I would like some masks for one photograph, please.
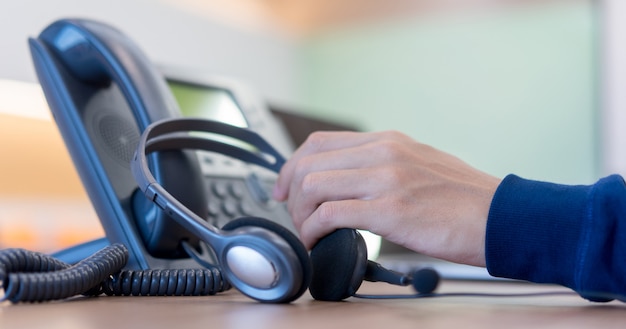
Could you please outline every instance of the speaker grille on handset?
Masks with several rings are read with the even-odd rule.
[[[98,123],[98,130],[103,139],[107,151],[111,156],[120,161],[126,166],[129,166],[136,147],[139,141],[140,136],[137,128],[133,123],[114,115],[106,115],[101,117]]]

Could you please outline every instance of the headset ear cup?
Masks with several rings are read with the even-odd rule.
[[[367,251],[365,242],[361,235],[354,229],[340,229],[321,239],[314,247],[311,252],[311,258],[313,269],[312,280],[309,289],[310,294],[317,300],[330,301],[339,301],[354,295],[360,286],[363,280],[367,266]]]
[[[298,237],[286,228],[276,223],[266,219],[257,217],[242,217],[229,222],[223,226],[222,230],[233,230],[240,227],[251,226],[261,227],[269,230],[279,235],[292,247],[298,258],[302,267],[303,278],[302,285],[292,299],[295,300],[303,294],[310,285],[312,274],[312,267],[310,258],[306,249]]]

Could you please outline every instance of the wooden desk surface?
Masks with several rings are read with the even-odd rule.
[[[352,298],[339,303],[314,301],[308,293],[295,302],[287,305],[262,304],[249,299],[234,290],[217,296],[197,297],[107,297],[87,298],[79,297],[57,302],[12,305],[7,302],[0,304],[0,328],[14,329],[27,328],[71,329],[76,328],[167,328],[171,329],[216,328],[268,329],[287,328],[311,329],[332,328],[386,328],[391,329],[418,328],[623,328],[626,324],[626,304],[619,302],[604,304],[592,303],[574,295],[560,295],[533,297],[450,297],[396,300],[371,300]],[[526,293],[549,291],[567,292],[564,288],[517,283],[445,281],[439,288],[439,292]],[[410,292],[408,288],[391,286],[383,283],[365,283],[359,293],[399,293]]]

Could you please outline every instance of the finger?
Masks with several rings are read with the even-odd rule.
[[[376,139],[377,133],[339,132],[318,132],[310,135],[303,145],[297,149],[289,160],[285,164],[281,170],[273,190],[273,197],[278,200],[283,201],[286,199],[289,193],[289,189],[294,173],[295,169],[299,164],[301,159],[310,155],[349,148],[365,144]]]
[[[373,198],[375,194],[379,194],[391,184],[404,184],[404,181],[398,182],[403,176],[396,166],[388,166],[388,162],[397,163],[412,162],[411,158],[406,156],[406,149],[405,144],[387,140],[378,140],[361,146],[310,155],[301,159],[294,171],[289,190],[288,209],[294,221],[295,226],[299,229],[301,224],[315,209],[318,205],[326,201],[333,201],[345,199],[360,199]]]
[[[406,162],[406,156],[398,156],[405,153],[407,148],[404,144],[393,141],[383,140],[378,140],[358,146],[313,154],[301,158],[297,165],[293,170],[289,188],[289,199],[295,199],[301,191],[306,191],[310,188],[317,188],[321,179],[314,179],[313,174],[326,171],[336,171],[354,169],[362,169],[366,168],[375,169],[390,163]],[[347,186],[355,186],[360,184],[360,180],[356,181],[347,180]],[[341,182],[341,180],[333,180],[327,179],[321,181]],[[361,177],[366,178],[369,173],[363,172]],[[389,159],[390,156],[395,157],[395,160]],[[378,172],[372,169],[373,174]],[[341,177],[334,176],[340,179]]]
[[[294,222],[296,228],[300,229],[301,225],[316,209],[319,205],[329,201],[335,201],[351,199],[370,199],[375,197],[380,191],[380,185],[376,178],[374,169],[350,169],[348,170],[340,170],[313,172],[306,176],[300,187],[292,189],[292,194],[288,201],[288,208]]]
[[[373,212],[372,201],[366,200],[353,200],[329,201],[321,204],[311,216],[304,222],[300,231],[300,237],[307,249],[311,249],[319,239],[340,228],[349,228],[369,230],[372,217],[377,212]]]
[[[358,177],[350,176],[342,177],[336,173],[349,174],[351,169],[361,169],[368,168],[373,169],[381,165],[384,161],[383,157],[371,156],[377,153],[376,147],[376,143],[370,143],[365,145],[315,154],[310,155],[301,159],[296,167],[294,168],[289,186],[289,200],[298,199],[301,193],[306,193],[310,190],[317,190],[322,184],[335,187],[345,188],[349,186],[355,187],[359,185],[362,179],[368,177],[369,172],[353,172],[362,175]],[[332,172],[329,177],[324,176],[324,172]],[[346,198],[342,195],[336,195],[335,198]],[[337,186],[338,182],[346,184],[342,186]],[[330,191],[329,196],[337,191]],[[326,201],[314,199],[313,201]]]

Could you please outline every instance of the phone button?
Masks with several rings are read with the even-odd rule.
[[[222,211],[223,211],[225,215],[233,217],[236,215],[237,215],[237,207],[235,203],[229,200],[227,200],[222,203]]]
[[[253,173],[248,175],[246,181],[247,184],[252,196],[255,200],[263,205],[267,205],[271,200],[270,194],[266,191],[257,175]]]
[[[238,199],[243,199],[245,195],[245,187],[235,182],[232,182],[229,186],[229,191],[232,196]]]
[[[224,181],[217,181],[212,183],[211,188],[213,192],[217,197],[222,198],[222,199],[226,197],[228,192],[228,187]]]
[[[209,201],[207,205],[208,212],[209,216],[213,217],[217,217],[220,213],[220,209],[219,204],[215,202]]]
[[[245,202],[241,202],[239,205],[239,209],[242,214],[248,216],[249,216],[253,215],[253,209],[251,205]]]

